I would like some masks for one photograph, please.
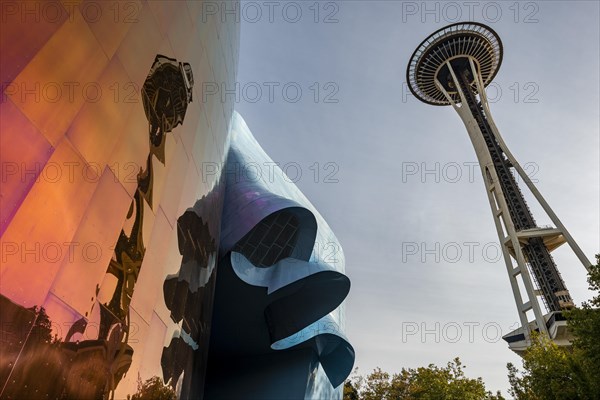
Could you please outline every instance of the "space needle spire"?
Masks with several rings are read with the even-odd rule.
[[[501,136],[491,114],[485,88],[495,77],[502,62],[503,52],[502,42],[494,30],[482,24],[470,22],[449,25],[434,32],[419,45],[411,57],[407,70],[407,83],[413,95],[424,103],[441,106],[450,105],[456,110],[465,125],[477,155],[507,270],[522,326],[504,336],[510,348],[519,354],[529,346],[531,331],[540,331],[559,345],[569,345],[571,337],[561,312],[575,306],[550,252],[566,242],[587,270],[591,266],[590,262],[511,153]],[[515,174],[520,177],[553,223],[554,227],[538,227],[515,178]],[[530,322],[528,314],[534,314]]]

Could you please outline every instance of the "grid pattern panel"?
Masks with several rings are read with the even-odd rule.
[[[235,246],[234,251],[241,253],[252,262],[252,264],[258,267],[268,267],[291,255],[293,251],[298,238],[299,221],[295,215],[287,211],[282,211],[270,215],[264,219],[258,224]]]

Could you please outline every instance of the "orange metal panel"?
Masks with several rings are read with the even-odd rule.
[[[170,164],[168,174],[165,179],[165,186],[164,191],[160,200],[160,205],[171,226],[175,226],[176,221],[179,215],[177,213],[184,183],[186,175],[186,170],[189,164],[188,156],[187,156],[182,142],[180,141],[177,146],[172,158],[169,163]]]
[[[90,176],[91,171],[86,166],[85,162],[76,152],[68,140],[64,139],[58,146],[41,173],[42,178],[32,188],[2,237],[2,249],[12,248],[10,253],[4,252],[5,261],[1,265],[1,292],[14,301],[26,307],[42,304],[58,270],[69,251],[69,245],[80,223],[97,184],[97,177]]]
[[[142,360],[139,372],[143,380],[155,376],[162,376],[161,358],[163,346],[168,345],[165,342],[165,336],[167,332],[167,327],[163,321],[158,317],[156,313],[152,313],[149,329],[145,340],[145,344],[141,358]]]
[[[130,77],[135,84],[141,87],[157,54],[172,54],[169,44],[161,34],[158,26],[148,4],[144,3],[138,17],[138,22],[132,25],[117,50],[116,55],[119,59]]]
[[[65,22],[16,78],[13,83],[19,90],[9,95],[11,99],[45,136],[54,146],[58,143],[76,114],[86,101],[93,102],[98,98],[97,79],[108,63],[107,58],[81,15],[76,11],[72,19]]]
[[[162,285],[165,278],[164,271],[165,267],[164,262],[167,252],[169,244],[173,244],[170,237],[177,234],[175,229],[172,229],[163,213],[159,210],[156,215],[155,223],[151,234],[146,242],[146,252],[135,287],[135,291],[131,301],[131,305],[145,321],[149,322],[155,305],[157,301],[162,301]]]
[[[142,6],[142,2],[138,0],[118,1],[105,1],[85,0],[78,7],[80,12],[84,17],[90,28],[101,45],[108,58],[112,58],[131,27],[140,22],[140,17]]]
[[[142,377],[138,374],[142,365],[144,348],[147,346],[147,339],[149,332],[149,324],[140,317],[138,313],[133,310],[131,312],[131,326],[132,332],[131,339],[128,343],[133,349],[131,364],[129,368],[130,373],[126,374],[121,381],[115,392],[115,399],[126,399],[130,395],[134,394],[137,391],[138,379]],[[144,376],[144,380],[150,378]]]
[[[73,238],[74,246],[69,258],[65,259],[53,283],[51,290],[56,296],[76,310],[83,316],[88,317],[90,310],[96,299],[96,291],[103,279],[110,260],[113,255],[115,244],[124,221],[131,202],[130,197],[110,169],[106,168],[100,180],[78,229]]]
[[[138,185],[137,179],[137,175],[140,169],[146,170],[146,161],[150,150],[148,134],[148,121],[141,105],[132,108],[127,121],[122,129],[123,131],[120,135],[120,139],[112,151],[108,161],[108,165],[113,171],[118,180],[122,183],[131,197],[132,197]]]
[[[195,30],[189,17],[189,11],[185,5],[183,7],[179,7],[173,10],[174,14],[172,22],[168,24],[165,32],[174,51],[174,55],[179,59],[184,59],[188,62],[192,62],[188,58],[186,53],[190,42],[198,43],[197,37],[194,35]]]
[[[0,57],[0,82],[5,85],[12,81],[68,18],[68,13],[59,2],[47,2],[35,1],[15,1],[2,3],[2,20],[0,26],[0,47],[2,51],[2,57]]]
[[[41,172],[45,164],[50,157],[54,149],[46,139],[39,131],[14,105],[12,101],[8,99],[0,104],[0,113],[2,117],[0,121],[0,161],[1,165],[0,206],[0,236],[1,236]]]
[[[70,140],[87,162],[102,170],[107,163],[116,144],[121,136],[131,134],[124,129],[133,107],[142,110],[141,89],[131,81],[118,59],[114,58],[109,64],[98,80],[102,95],[98,101],[85,103],[71,125],[67,133]],[[147,128],[141,130],[147,132]]]

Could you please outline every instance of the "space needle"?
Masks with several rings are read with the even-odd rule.
[[[519,315],[521,327],[503,336],[513,351],[520,355],[531,343],[531,333],[536,330],[546,335],[558,345],[569,346],[572,338],[565,319],[561,312],[575,306],[550,252],[566,242],[587,270],[591,266],[590,262],[511,153],[501,136],[491,114],[485,89],[498,73],[503,57],[503,45],[497,33],[488,26],[473,22],[464,22],[449,25],[438,30],[425,39],[414,52],[407,67],[406,77],[409,88],[415,97],[427,104],[439,106],[452,105],[464,123],[477,155],[513,293]],[[555,226],[538,226],[515,179],[515,174],[521,178]]]

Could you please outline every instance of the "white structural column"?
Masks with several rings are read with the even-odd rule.
[[[440,82],[435,78],[436,85],[460,116],[467,129],[477,155],[501,246],[511,286],[519,314],[521,324],[524,329],[525,339],[529,343],[531,330],[536,328],[529,323],[527,312],[532,309],[537,328],[548,336],[548,331],[535,286],[521,247],[529,237],[542,237],[550,252],[566,241],[588,271],[591,264],[577,244],[526,174],[524,170],[507,148],[492,118],[483,83],[480,75],[477,60],[472,57],[468,57],[471,70],[486,118],[495,137],[502,150],[557,228],[540,228],[517,231],[510,216],[509,209],[486,143],[478,123],[468,106],[466,96],[451,65],[451,58],[439,67],[446,66],[449,70],[455,87],[460,97],[460,104],[456,103]],[[524,289],[523,294],[518,282],[519,275],[521,277]]]

